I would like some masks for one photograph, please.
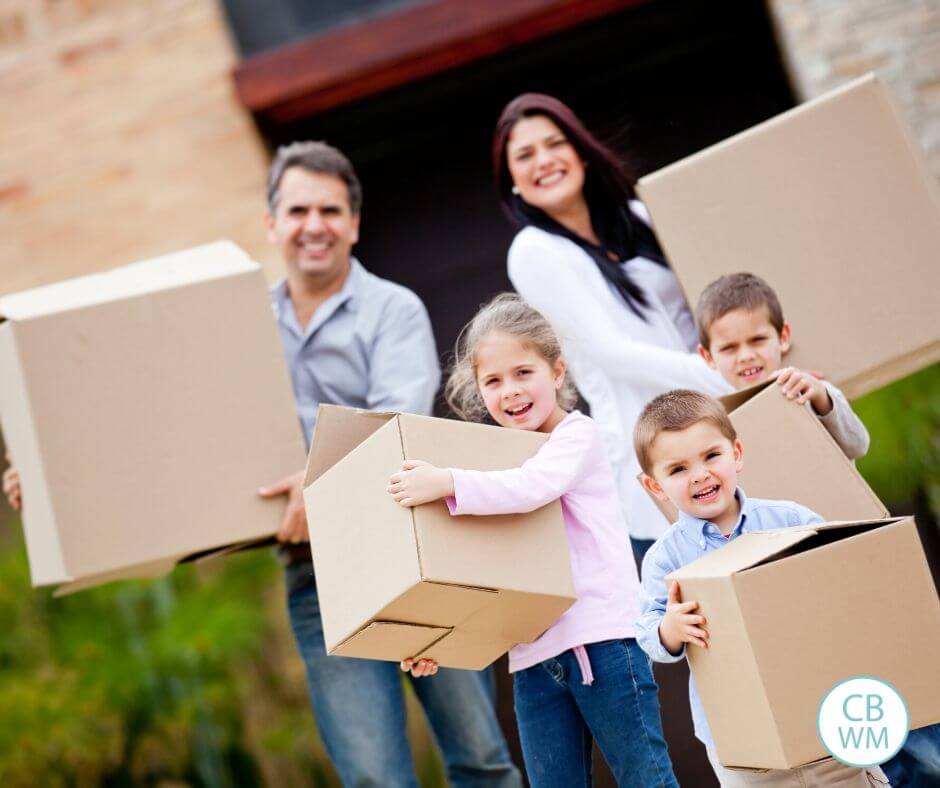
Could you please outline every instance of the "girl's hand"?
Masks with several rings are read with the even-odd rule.
[[[454,495],[453,477],[449,470],[441,469],[420,460],[406,460],[402,465],[402,470],[390,477],[390,485],[387,489],[397,503],[405,507],[413,507]]]
[[[400,662],[401,671],[410,672],[412,676],[419,678],[436,674],[439,668],[438,663],[432,659],[416,659],[408,658]]]
[[[833,404],[827,390],[817,374],[791,367],[785,367],[772,374],[781,387],[784,395],[791,400],[795,400],[797,404],[804,404],[808,400],[816,413],[821,416],[827,415],[832,409]]]
[[[674,655],[681,652],[684,643],[694,644],[704,648],[708,647],[709,633],[704,629],[706,622],[704,617],[693,612],[698,609],[698,602],[692,600],[684,602],[680,599],[678,582],[673,581],[669,587],[666,611],[659,627],[660,640],[667,650]]]

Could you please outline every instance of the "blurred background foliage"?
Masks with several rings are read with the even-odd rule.
[[[159,581],[114,584],[62,598],[32,588],[17,516],[3,509],[0,532],[0,783],[7,788],[26,786],[331,786],[339,784],[319,741],[307,698],[302,666],[294,648],[285,614],[280,569],[270,551],[258,550],[181,568]],[[879,496],[896,515],[917,511],[923,531],[936,534],[940,503],[940,364],[858,400],[854,405],[871,432],[873,449],[858,465]],[[442,768],[416,703],[409,693],[410,735],[422,786],[443,786]]]

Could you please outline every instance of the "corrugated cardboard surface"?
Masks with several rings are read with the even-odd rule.
[[[658,235],[693,307],[706,284],[726,273],[749,271],[764,277],[776,290],[793,329],[793,348],[785,360],[799,367],[821,370],[852,398],[940,359],[940,324],[936,319],[936,293],[940,291],[940,193],[923,154],[883,83],[870,75],[643,178],[638,189],[651,214]]]
[[[426,579],[506,589],[537,592],[552,586],[573,596],[573,585],[567,588],[557,585],[570,576],[570,559],[566,541],[557,540],[559,504],[552,503],[521,518],[517,515],[494,515],[486,517],[451,517],[443,502],[414,508],[415,528],[423,575]],[[410,459],[423,459],[439,467],[456,467],[490,471],[519,467],[545,444],[547,436],[535,432],[513,431],[510,441],[503,436],[506,428],[404,414],[400,418],[404,455]],[[537,562],[532,560],[532,545],[543,545]],[[495,538],[499,540],[500,550],[494,551],[491,546]]]
[[[80,581],[85,585],[121,575],[126,568],[179,559],[189,554],[274,534],[279,524],[284,504],[259,500],[256,488],[302,467],[303,443],[263,275],[234,245],[222,242],[94,277],[92,285],[81,279],[2,299],[9,318],[4,324],[0,408],[6,440],[24,481],[24,520],[34,584]]]
[[[912,728],[940,721],[940,686],[936,681],[936,656],[940,651],[940,605],[912,518],[748,534],[676,573],[685,599],[699,599],[712,634],[709,650],[690,648],[690,660],[720,759],[725,765],[758,768],[789,768],[827,756],[816,734],[816,714],[823,695],[837,682],[853,675],[874,675],[896,686],[909,706]]]
[[[728,412],[744,448],[744,469],[738,481],[749,496],[796,501],[828,520],[886,518],[887,510],[839,447],[809,405],[801,406],[786,399],[779,386],[772,382],[724,397],[726,406],[738,404]]]
[[[446,667],[481,669],[519,642],[534,640],[572,604],[574,596],[566,534],[558,501],[524,515],[484,517],[451,517],[441,501],[410,509],[401,508],[387,493],[388,480],[405,458],[426,460],[438,466],[496,470],[519,466],[539,449],[547,437],[531,433],[403,414],[376,414],[325,405],[320,410],[309,456],[305,497],[327,649],[332,654],[398,660],[405,656],[430,656]]]
[[[321,476],[304,492],[326,649],[330,651],[349,638],[379,611],[422,579],[411,511],[398,505],[387,492],[389,477],[400,468],[402,461],[401,441],[398,421],[393,417]],[[416,623],[436,624],[431,620]]]

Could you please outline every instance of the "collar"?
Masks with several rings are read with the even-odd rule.
[[[680,510],[677,522],[679,529],[687,536],[704,547],[705,538],[710,535],[724,537],[714,523],[710,521],[694,517]],[[731,533],[731,540],[744,533],[747,519],[751,512],[751,504],[741,487],[737,487],[735,494],[740,506],[740,511],[738,519]]]
[[[305,332],[300,330],[290,301],[287,277],[282,278],[271,289],[274,312],[277,319],[287,324],[299,336],[309,335],[327,320],[341,305],[355,312],[361,297],[362,286],[367,274],[363,266],[354,256],[350,258],[350,269],[340,290],[331,296],[318,308]]]

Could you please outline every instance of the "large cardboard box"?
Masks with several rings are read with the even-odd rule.
[[[397,661],[412,656],[432,658],[445,667],[482,669],[518,643],[536,640],[575,601],[565,526],[558,500],[528,514],[483,517],[451,516],[442,500],[410,509],[399,506],[387,492],[389,478],[406,459],[420,459],[439,466],[493,471],[516,467],[535,454],[548,437],[536,433],[405,414],[371,412],[326,405],[320,407],[310,452],[304,491],[326,648],[329,654]]]
[[[852,398],[940,360],[940,323],[936,316],[936,296],[940,288],[940,191],[917,142],[883,83],[871,74],[654,173],[640,180],[639,192],[651,214],[656,231],[693,308],[706,284],[723,274],[747,270],[763,277],[776,289],[793,330],[793,346],[786,363],[822,371]]]
[[[824,695],[840,680],[859,675],[874,676],[892,684],[907,702],[912,729],[940,721],[940,684],[937,680],[937,656],[940,652],[940,604],[912,517],[863,522],[833,523],[746,534],[668,576],[678,581],[683,599],[698,601],[710,631],[709,648],[688,647],[689,660],[721,763],[731,767],[790,768],[828,756],[817,735],[817,712]]]
[[[848,518],[860,520],[888,517],[889,512],[808,405],[798,405],[784,396],[779,386],[769,381],[720,398],[744,447],[744,468],[738,479],[747,495],[762,498],[791,500],[806,506],[828,520]],[[671,502],[665,503],[653,498],[656,505],[670,523],[677,521],[678,511]]]
[[[739,391],[721,399],[744,447],[744,469],[738,478],[747,495],[762,498],[791,500],[806,506],[828,520],[867,520],[887,517],[889,513],[850,460],[846,456],[808,404],[801,406],[785,398],[780,387],[771,381]]]
[[[282,516],[283,502],[259,500],[257,488],[304,466],[304,445],[262,270],[231,242],[218,243],[0,298],[0,415],[5,442],[20,472],[23,489],[23,521],[33,585],[64,584],[62,592],[117,579],[160,575],[188,556],[273,536]]]

